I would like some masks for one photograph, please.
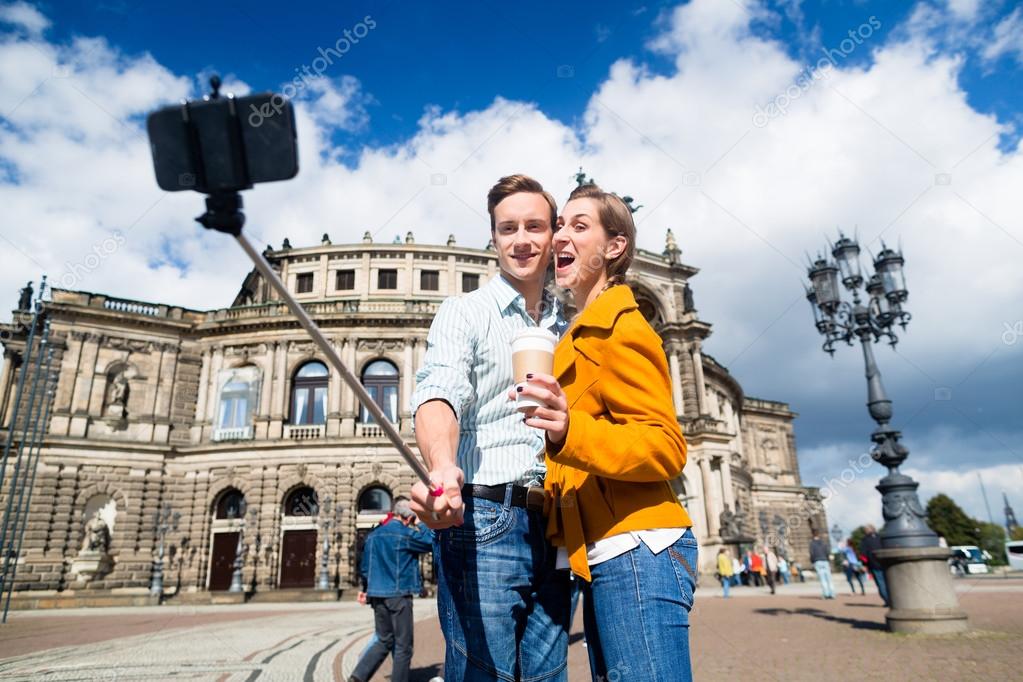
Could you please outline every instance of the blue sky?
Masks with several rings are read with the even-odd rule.
[[[637,197],[641,247],[660,251],[666,228],[674,229],[687,262],[702,269],[692,283],[701,317],[715,325],[705,349],[733,372],[750,395],[786,401],[798,412],[797,433],[805,482],[815,486],[838,475],[870,443],[859,349],[842,347],[834,360],[823,354],[802,297],[803,253],[818,250],[838,229],[858,229],[863,246],[903,243],[914,320],[896,351],[880,345],[876,352],[925,497],[941,489],[957,498],[975,515],[985,515],[974,471],[983,473],[991,498],[1023,489],[1023,333],[1023,289],[1022,182],[1023,6],[1010,1],[922,0],[917,2],[697,0],[691,3],[294,3],[220,2],[186,14],[178,2],[0,3],[0,200],[8,209],[0,221],[0,298],[12,304],[18,287],[43,272],[76,288],[202,307],[228,305],[248,267],[238,253],[192,224],[197,198],[161,194],[153,185],[141,121],[154,107],[202,92],[209,72],[220,72],[236,92],[279,89],[352,30],[364,35],[296,94],[303,171],[295,182],[261,188],[247,196],[252,234],[267,242],[316,243],[325,230],[340,242],[369,230],[383,240],[412,229],[421,241],[485,244],[484,193],[498,175],[521,170],[532,173],[563,197],[579,164],[609,188]],[[845,525],[878,516],[872,487],[880,472],[876,466],[836,496],[833,515]],[[75,268],[114,230],[127,240],[92,269]],[[837,50],[841,55],[825,70],[819,60]],[[757,120],[772,104],[783,108]]]

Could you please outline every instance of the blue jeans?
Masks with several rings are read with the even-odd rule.
[[[724,599],[729,597],[729,590],[732,579],[732,576],[723,576],[720,580],[722,586]]]
[[[834,598],[834,588],[832,580],[831,567],[829,561],[815,561],[814,567],[821,585],[822,595],[826,598]]]
[[[692,681],[689,645],[689,612],[693,605],[697,577],[698,553],[697,541],[690,528],[674,545],[655,555],[644,543],[624,554],[591,567],[592,582],[582,584],[586,597],[584,604],[584,622],[592,680],[626,680],[630,682]]]
[[[887,589],[885,573],[883,569],[870,569],[871,573],[874,578],[880,595],[886,606],[891,606]]]
[[[569,571],[555,569],[556,551],[545,538],[546,521],[541,514],[510,506],[510,486],[503,504],[475,498],[465,498],[464,526],[439,531],[436,535],[439,620],[446,644],[444,678],[453,681],[567,681],[567,648],[574,583],[569,579]]]

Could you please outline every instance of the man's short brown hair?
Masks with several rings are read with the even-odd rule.
[[[555,200],[549,192],[545,191],[542,185],[536,180],[523,174],[516,174],[503,177],[491,188],[488,194],[488,212],[490,216],[492,232],[496,229],[495,214],[495,207],[506,198],[517,193],[530,193],[542,195],[550,207],[550,221],[549,226],[552,230],[557,220],[557,205]]]

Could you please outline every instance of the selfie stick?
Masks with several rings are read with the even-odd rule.
[[[239,193],[220,193],[207,196],[207,213],[195,219],[206,227],[232,234],[252,261],[259,272],[271,285],[329,361],[356,395],[362,404],[415,473],[435,497],[443,495],[443,487],[433,484],[425,466],[413,452],[358,379],[344,364],[334,349],[301,305],[292,295],[261,253],[252,244],[242,232],[245,217],[241,211],[242,199]]]

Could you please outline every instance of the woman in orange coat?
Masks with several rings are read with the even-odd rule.
[[[525,417],[527,424],[547,431],[548,536],[562,549],[570,569],[583,580],[585,629],[593,679],[691,680],[688,614],[693,605],[698,551],[690,520],[668,482],[680,475],[686,460],[686,445],[674,412],[668,366],[661,340],[641,314],[624,277],[635,255],[635,226],[629,209],[618,197],[590,184],[577,187],[564,207],[554,238],[557,284],[572,290],[579,314],[555,350],[554,376],[533,374],[521,392],[547,404]]]

